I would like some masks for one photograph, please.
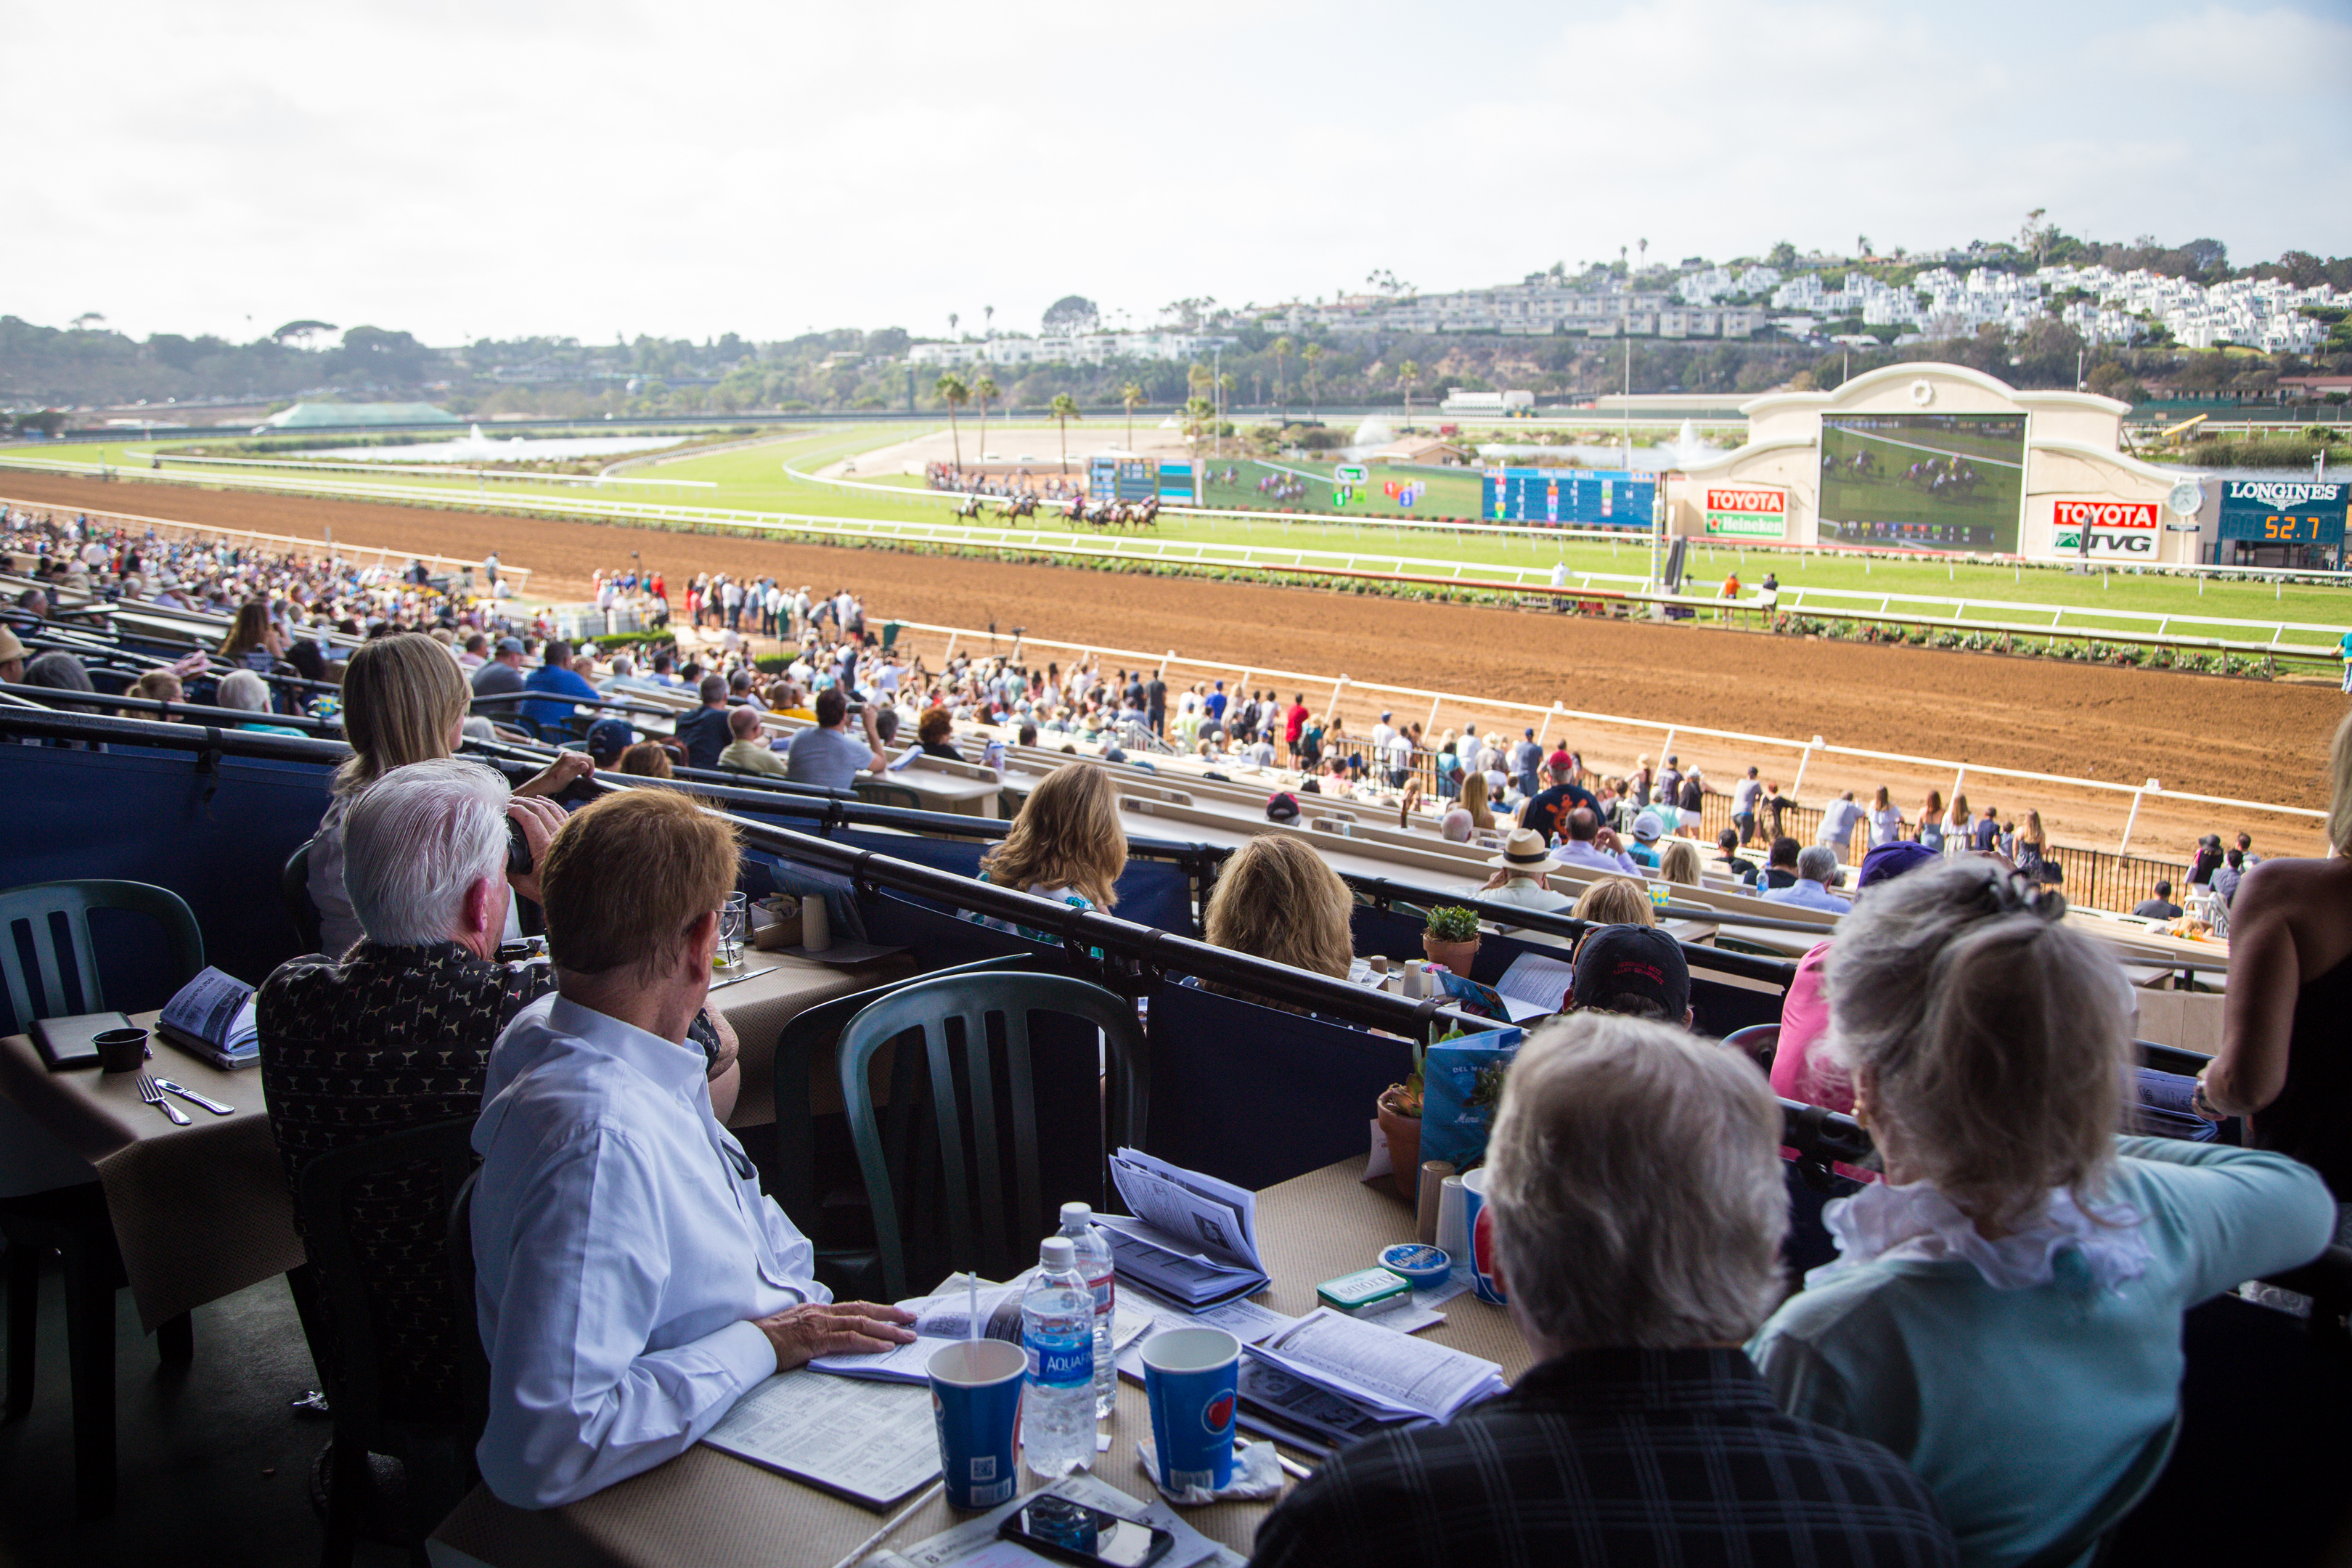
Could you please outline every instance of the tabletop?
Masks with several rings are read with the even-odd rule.
[[[224,1071],[156,1037],[145,1069],[236,1109],[225,1117],[180,1102],[191,1123],[182,1128],[139,1098],[135,1074],[102,1074],[94,1068],[51,1073],[25,1035],[0,1038],[0,1092],[56,1143],[88,1163],[103,1184],[131,1289],[145,1329],[303,1263],[304,1259],[257,1068]],[[131,1023],[153,1030],[158,1013],[131,1014]]]
[[[832,1564],[878,1528],[885,1517],[699,1445],[664,1465],[566,1508],[534,1512],[506,1507],[479,1488],[436,1530],[427,1546],[440,1568],[537,1568],[542,1564],[654,1565],[775,1561]],[[1287,1315],[1315,1310],[1317,1283],[1370,1266],[1382,1246],[1413,1238],[1413,1214],[1387,1178],[1366,1184],[1358,1157],[1267,1188],[1258,1194],[1255,1226],[1271,1285],[1255,1299]],[[1507,1379],[1516,1379],[1534,1360],[1505,1311],[1464,1294],[1444,1304],[1445,1320],[1419,1336],[1499,1363]],[[1117,1411],[1104,1425],[1113,1445],[1097,1459],[1094,1474],[1138,1499],[1151,1496],[1150,1483],[1135,1456],[1135,1437],[1150,1429],[1141,1386],[1121,1380]],[[1193,1529],[1245,1554],[1273,1502],[1226,1502],[1183,1511]],[[935,1499],[897,1529],[887,1544],[902,1548],[950,1527],[963,1518]],[[1036,1483],[1024,1469],[1024,1491]]]
[[[830,964],[788,953],[745,949],[743,979],[724,972],[715,973],[708,1004],[727,1019],[740,1041],[740,1082],[729,1126],[740,1128],[773,1121],[772,1070],[775,1043],[785,1024],[804,1008],[904,977],[919,967],[913,957],[901,953],[855,965]],[[821,1074],[814,1113],[840,1110],[838,1085]],[[832,1104],[822,1102],[829,1086]]]
[[[133,1074],[100,1074],[95,1068],[51,1074],[27,1037],[0,1037],[0,1094],[13,1113],[0,1122],[7,1140],[0,1163],[0,1190],[28,1192],[97,1176],[101,1181],[130,1287],[146,1329],[305,1262],[257,1067],[226,1072],[156,1037],[148,1070],[236,1109],[226,1118],[182,1102],[191,1124],[181,1128],[139,1098]],[[831,965],[783,953],[746,953],[745,977],[712,992],[709,999],[743,1041],[741,1082],[730,1123],[746,1127],[772,1121],[772,1048],[784,1023],[806,1006],[881,984],[917,967],[903,954],[856,965]],[[157,1014],[143,1012],[131,1021],[152,1029]]]
[[[923,799],[926,809],[992,818],[998,815],[997,801],[1003,784],[997,780],[978,778],[923,766],[919,757],[904,769],[876,775],[881,782],[907,786]]]

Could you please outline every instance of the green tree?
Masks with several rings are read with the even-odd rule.
[[[1310,406],[1310,421],[1316,416],[1316,395],[1319,382],[1319,363],[1324,353],[1323,344],[1310,342],[1302,352],[1301,356],[1305,363]]]
[[[1410,424],[1412,417],[1412,400],[1413,390],[1422,375],[1422,370],[1417,362],[1408,359],[1399,366],[1398,380],[1404,393],[1404,414],[1406,424]]]
[[[1126,413],[1125,449],[1133,452],[1132,432],[1134,410],[1147,400],[1142,385],[1130,379],[1122,386],[1119,395]]]
[[[1278,405],[1284,401],[1284,372],[1286,360],[1296,350],[1291,339],[1286,335],[1276,338],[1270,348],[1276,363],[1276,400]]]
[[[935,384],[935,390],[949,411],[955,466],[959,473],[961,469],[960,437],[957,423],[957,412],[971,396],[971,389],[961,376],[950,372],[940,376]]]
[[[1049,405],[1049,412],[1059,426],[1061,444],[1061,467],[1063,472],[1067,473],[1066,425],[1070,419],[1082,418],[1082,413],[1075,398],[1066,393],[1054,395]]]
[[[991,375],[983,371],[971,385],[971,395],[978,408],[980,453],[982,463],[986,461],[985,419],[989,403],[1001,397],[1001,390]]]

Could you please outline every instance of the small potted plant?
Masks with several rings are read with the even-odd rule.
[[[1376,1100],[1376,1116],[1390,1152],[1396,1189],[1408,1204],[1418,1202],[1423,1082],[1418,1066],[1404,1083],[1390,1085]]]
[[[1480,935],[1476,912],[1462,906],[1435,906],[1428,911],[1423,942],[1428,962],[1444,965],[1449,972],[1466,978],[1479,946]]]

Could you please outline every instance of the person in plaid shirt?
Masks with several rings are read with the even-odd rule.
[[[1746,1060],[1664,1024],[1585,1013],[1541,1031],[1512,1065],[1488,1153],[1494,1268],[1518,1327],[1540,1359],[1508,1394],[1441,1425],[1386,1434],[1339,1452],[1269,1515],[1256,1536],[1255,1568],[1664,1563],[1956,1565],[1958,1550],[1925,1484],[1885,1447],[1782,1414],[1740,1346],[1776,1300],[1788,1205],[1777,1155],[1781,1114],[1767,1083]]]

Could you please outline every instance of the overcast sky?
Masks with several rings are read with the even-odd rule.
[[[648,4],[648,0],[115,1],[97,9],[0,0],[0,90],[16,157],[0,221],[0,311],[53,326],[97,310],[121,330],[258,335],[294,317],[409,329],[433,343],[532,333],[775,337],[838,325],[945,333],[948,315],[1033,331],[1046,303],[1076,291],[1143,326],[1180,296],[1263,302],[1355,289],[1377,268],[1427,289],[1476,286],[1648,241],[1652,258],[1759,253],[1782,237],[1801,247],[1925,247],[2013,235],[2032,206],[2078,235],[2222,238],[2241,264],[2293,247],[2350,251],[2352,4],[1999,3],[1926,6],[1688,0],[1643,5],[1073,5],[1066,3]]]

